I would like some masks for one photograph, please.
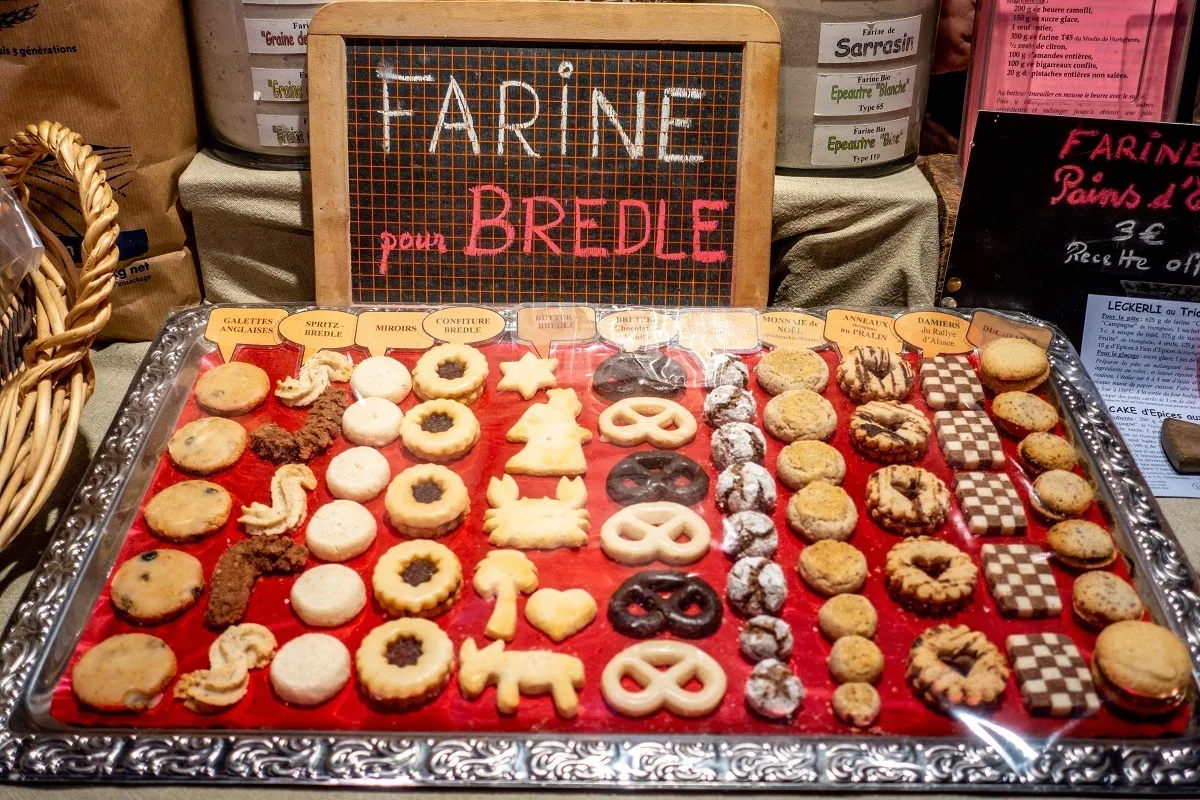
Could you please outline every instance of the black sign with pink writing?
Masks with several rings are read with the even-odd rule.
[[[945,294],[961,305],[1023,310],[1057,324],[1078,344],[1088,294],[1200,300],[1200,127],[1192,125],[980,112],[946,276]]]
[[[451,45],[351,39],[346,41],[352,302],[359,303],[510,303],[543,301],[620,302],[679,305],[727,305],[732,297],[734,220],[741,79],[741,52],[724,49],[657,50],[532,47],[464,43]]]

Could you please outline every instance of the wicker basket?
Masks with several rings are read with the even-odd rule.
[[[29,213],[46,247],[38,270],[28,277],[0,319],[0,549],[4,549],[44,506],[72,453],[82,409],[94,389],[95,375],[89,359],[89,348],[111,315],[110,299],[118,259],[116,218],[118,210],[99,157],[71,130],[57,123],[43,122],[18,133],[0,155],[0,169],[28,210],[29,191],[24,182],[28,168],[49,154],[77,184],[84,225],[80,268],[56,237]]]

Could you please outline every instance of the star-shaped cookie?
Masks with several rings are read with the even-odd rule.
[[[558,359],[554,358],[539,359],[533,352],[528,352],[517,361],[503,362],[499,364],[502,377],[497,386],[498,391],[511,391],[519,393],[525,401],[531,399],[539,389],[556,387],[555,371],[558,365]]]

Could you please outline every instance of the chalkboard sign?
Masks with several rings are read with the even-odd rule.
[[[779,32],[765,11],[741,6],[497,2],[350,2],[329,4],[317,13],[309,28],[309,79],[318,301],[361,304],[577,302],[712,306],[765,304],[767,291]]]
[[[1200,126],[1178,124],[983,112],[979,116],[946,275],[945,296],[964,306],[982,306],[1021,310],[1058,324],[1078,346],[1088,294],[1200,300]]]

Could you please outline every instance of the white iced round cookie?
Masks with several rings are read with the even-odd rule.
[[[346,561],[365,552],[374,541],[377,531],[377,523],[371,512],[357,502],[346,500],[335,500],[320,507],[310,518],[306,532],[305,544],[314,556],[325,561],[336,562]]]
[[[294,581],[290,595],[292,608],[302,621],[309,625],[317,627],[336,627],[353,619],[365,606],[367,597],[364,582],[354,570],[339,564],[324,564],[305,571]]]
[[[363,503],[373,499],[383,492],[390,480],[390,467],[385,457],[376,449],[364,446],[347,449],[330,460],[325,477],[328,490],[333,497]]]
[[[306,706],[318,705],[334,697],[349,680],[351,673],[351,661],[349,651],[339,640],[327,634],[309,632],[284,644],[275,655],[270,668],[270,680],[277,695],[285,702]]]
[[[359,363],[355,368],[350,381],[351,388],[356,398],[381,398],[398,405],[410,394],[412,383],[410,372],[404,365],[392,358],[385,356],[372,356]]]
[[[342,430],[347,440],[354,444],[375,447],[383,447],[396,440],[399,436],[403,413],[396,404],[389,400],[377,397],[372,397],[359,400],[348,407],[342,416]]]

